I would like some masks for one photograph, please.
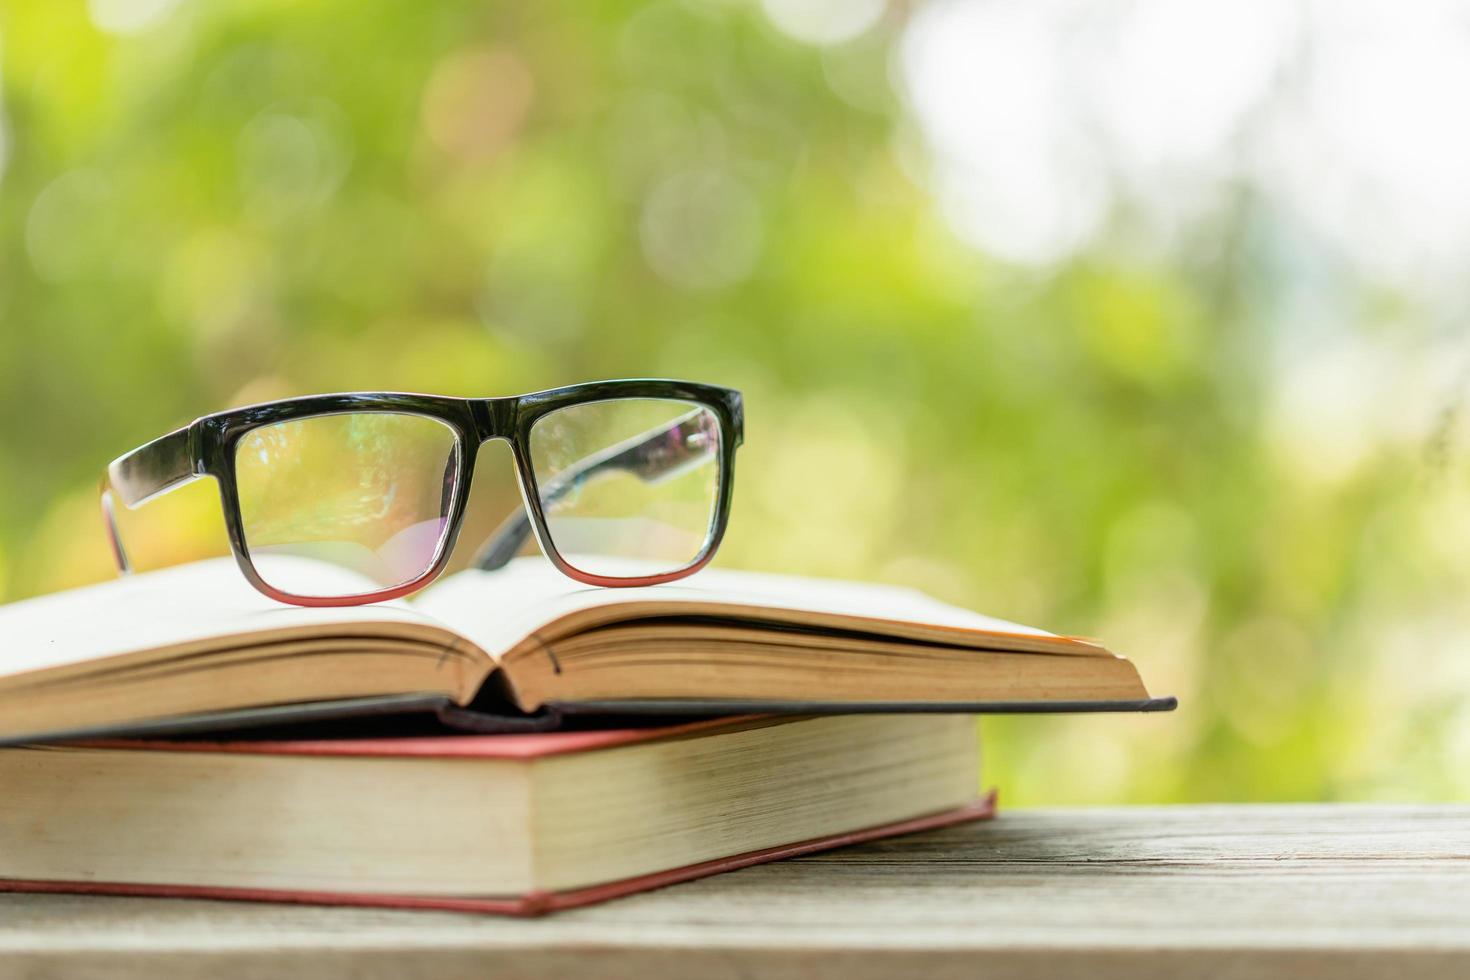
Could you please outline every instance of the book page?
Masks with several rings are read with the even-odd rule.
[[[850,629],[969,646],[1010,646],[996,638],[1012,638],[1024,648],[1028,639],[1047,645],[1084,648],[1075,652],[1102,651],[1097,646],[951,606],[909,588],[707,568],[686,579],[663,585],[629,588],[599,588],[582,585],[561,574],[542,557],[522,557],[498,571],[465,570],[448,577],[415,600],[415,606],[458,631],[492,655],[503,654],[531,635],[577,614],[602,609],[606,621],[618,621],[621,608],[632,618],[648,615],[731,615],[735,618],[754,619],[753,612],[770,621],[817,628]]]
[[[0,606],[0,682],[20,675],[138,653],[218,641],[220,646],[239,645],[242,638],[270,634],[328,635],[339,631],[357,635],[383,634],[397,636],[423,632],[425,625],[442,634],[445,628],[404,602],[390,602],[358,607],[306,608],[280,604],[255,591],[228,557],[127,576],[117,580]],[[340,583],[345,591],[358,591],[362,586],[355,580]]]

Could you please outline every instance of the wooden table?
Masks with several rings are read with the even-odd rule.
[[[746,978],[1013,977],[1470,977],[1470,806],[1293,805],[1043,810],[1007,812],[998,820],[751,869],[541,920],[515,920],[463,915],[185,901],[0,895],[0,977],[432,977]]]

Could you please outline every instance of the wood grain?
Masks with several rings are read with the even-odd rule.
[[[451,914],[292,907],[176,900],[0,895],[0,977],[310,976],[315,977],[753,977],[860,980],[871,977],[1470,977],[1470,806],[1291,805],[1015,811],[996,820],[746,870],[551,918],[528,921]]]

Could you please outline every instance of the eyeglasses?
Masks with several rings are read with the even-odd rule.
[[[471,399],[396,393],[332,394],[284,400],[204,416],[113,461],[103,485],[103,511],[119,569],[130,571],[114,511],[117,501],[130,509],[203,476],[217,479],[232,551],[243,574],[260,592],[285,603],[313,606],[355,605],[390,599],[421,589],[441,573],[458,538],[478,449],[484,442],[503,438],[511,445],[525,507],[505,520],[475,556],[474,566],[489,570],[505,565],[533,532],[546,556],[568,577],[595,586],[639,586],[671,581],[694,573],[710,559],[724,534],[732,495],[734,450],[744,441],[741,393],[711,385],[665,380],[622,380],[583,384],[514,397]]]

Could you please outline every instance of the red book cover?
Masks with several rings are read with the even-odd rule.
[[[704,719],[684,724],[634,728],[507,734],[273,741],[261,740],[223,742],[121,739],[85,741],[76,744],[97,748],[157,750],[247,754],[358,757],[473,758],[526,760],[609,748],[735,726],[758,720],[758,715]]]
[[[559,892],[531,892],[520,896],[456,897],[119,883],[91,881],[38,881],[0,879],[0,891],[122,895],[459,911],[520,916],[533,916],[586,905],[758,864],[883,838],[992,817],[996,811],[993,791],[969,806],[889,824],[764,849],[626,879]],[[752,720],[721,718],[670,727],[500,735],[441,736],[392,739],[215,742],[193,741],[96,741],[81,744],[96,748],[254,754],[388,757],[532,759],[607,748],[691,733]]]

